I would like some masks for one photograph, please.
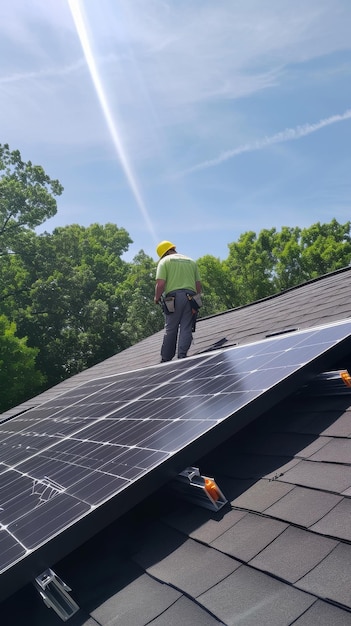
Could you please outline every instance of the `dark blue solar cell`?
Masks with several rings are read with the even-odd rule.
[[[25,554],[25,550],[16,540],[6,529],[0,529],[0,571],[4,569],[16,561]]]
[[[78,520],[89,511],[91,507],[86,503],[64,493],[61,493],[49,484],[48,486],[38,484],[36,488],[41,494],[41,504],[37,506],[25,515],[22,516],[8,526],[8,531],[30,550],[38,546],[61,530],[63,530],[73,522]],[[2,561],[2,555],[0,555],[0,564]]]

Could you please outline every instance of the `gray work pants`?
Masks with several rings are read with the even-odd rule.
[[[195,293],[188,290],[178,290],[166,295],[171,295],[175,296],[175,311],[172,313],[165,312],[165,332],[161,349],[161,353],[162,361],[171,361],[176,352],[178,333],[179,331],[178,352],[178,358],[182,358],[186,357],[192,341],[192,308],[186,294],[189,293]]]

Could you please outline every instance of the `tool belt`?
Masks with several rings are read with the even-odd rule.
[[[175,297],[173,296],[167,296],[162,299],[162,305],[165,313],[174,313],[175,309]]]

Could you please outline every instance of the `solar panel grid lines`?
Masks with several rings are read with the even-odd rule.
[[[94,380],[83,384],[31,410],[0,423],[0,563],[1,581],[8,581],[7,590],[25,578],[27,570],[24,564],[31,559],[31,571],[45,559],[62,557],[61,545],[75,547],[148,494],[197,458],[264,411],[266,407],[295,390],[302,375],[326,354],[340,351],[344,343],[350,349],[351,321],[275,337],[255,343],[212,352],[187,359]]]
[[[77,436],[90,426],[87,422],[90,416],[93,424],[99,424],[103,417],[105,421],[109,416],[109,403],[104,402],[104,394],[109,393],[108,398],[115,398],[113,405],[113,412],[119,411],[124,405],[120,403],[121,391],[123,392],[123,381],[126,375],[122,374],[84,384],[79,387],[81,396],[83,388],[90,389],[95,386],[95,391],[83,395],[84,401],[76,400],[73,404],[70,400],[77,395],[75,390],[66,393],[61,396],[61,406],[58,405],[59,398],[48,402],[28,412],[21,423],[21,438],[26,438],[25,452],[21,449],[19,453],[20,458],[25,453],[27,457],[32,443],[34,447],[33,454],[38,453],[43,445],[45,449],[53,447],[62,437]],[[3,427],[0,423],[1,445],[6,445],[10,447],[16,444],[16,423],[13,418],[10,425]],[[131,373],[131,378],[146,378],[144,369]],[[93,397],[97,392],[101,401],[97,404],[86,404],[87,400]],[[138,396],[138,400],[142,401],[143,396],[149,393],[149,388],[143,390]],[[111,390],[116,382],[122,382],[122,388]],[[128,406],[126,416],[133,417],[133,411]],[[136,399],[130,399],[128,403],[133,404]],[[156,377],[156,373],[152,373],[151,379]],[[35,430],[31,431],[34,423],[36,423]],[[168,384],[166,380],[158,385]],[[57,422],[60,426],[60,431],[57,430]],[[146,407],[144,403],[142,407],[144,412]],[[43,414],[49,419],[42,419]],[[121,435],[124,427],[120,426]],[[133,387],[133,395],[135,396],[135,387]],[[22,425],[30,422],[28,427]],[[113,438],[113,433],[110,428],[110,434]],[[139,415],[137,419],[145,419]],[[6,432],[10,437],[5,438]],[[125,419],[122,414],[120,420]],[[84,419],[78,420],[83,415]],[[42,440],[39,439],[42,432]],[[116,401],[116,392],[118,396]],[[12,465],[16,466],[16,462]]]

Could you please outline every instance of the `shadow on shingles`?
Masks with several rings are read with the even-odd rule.
[[[351,405],[351,393],[334,399],[325,397],[297,394],[283,401],[242,430],[199,461],[202,473],[224,476],[250,482],[254,482],[275,472],[288,463],[298,457],[300,452],[312,444],[329,428],[338,420]],[[237,485],[235,489],[241,489]]]

